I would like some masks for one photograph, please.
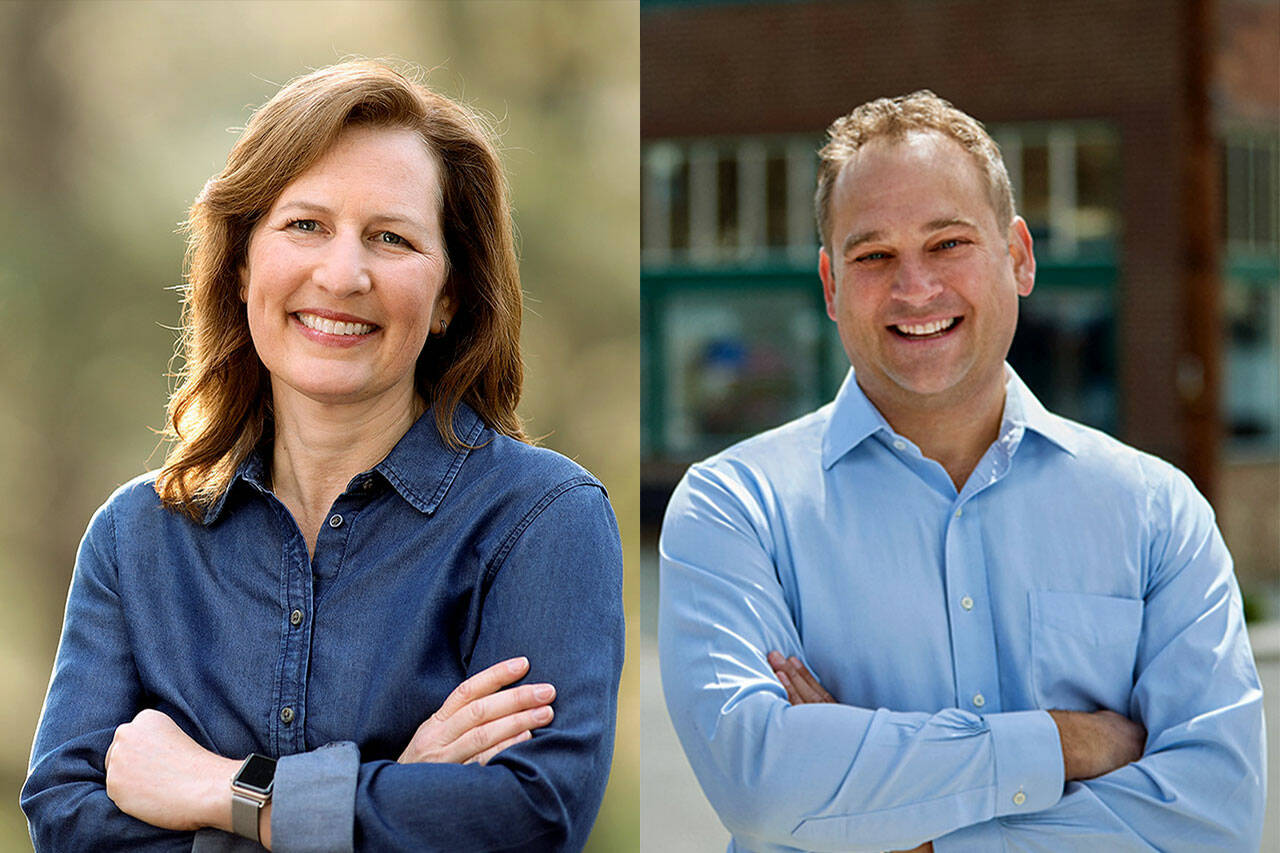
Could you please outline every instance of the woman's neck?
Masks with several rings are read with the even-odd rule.
[[[288,388],[273,387],[274,434],[271,467],[272,490],[293,515],[306,541],[309,553],[313,554],[318,533],[329,509],[355,475],[374,466],[385,457],[425,409],[425,405],[410,384],[405,393],[381,395],[374,400],[335,405],[314,401]]]

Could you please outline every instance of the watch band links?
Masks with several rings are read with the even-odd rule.
[[[265,797],[261,799],[244,791],[232,789],[232,827],[235,834],[260,843],[259,826],[259,817],[262,809],[266,803]]]

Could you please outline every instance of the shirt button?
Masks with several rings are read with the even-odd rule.
[[[290,707],[286,706],[280,710],[280,718],[283,723],[287,724],[291,723],[294,718],[294,710]]]
[[[894,441],[894,445],[895,449],[901,451],[906,449],[906,443],[900,439]]]
[[[290,625],[296,626],[300,625],[303,620],[303,612],[299,609],[294,609],[289,616]]]
[[[1012,800],[1014,804],[1020,806],[1024,804],[1026,800],[1025,794],[1020,790],[1012,796]]]
[[[963,513],[963,508],[959,508],[955,511],[954,516],[955,518],[959,518],[961,517]]]
[[[972,610],[974,603],[971,597],[966,595],[961,599],[960,603],[963,609],[967,611]]]
[[[328,524],[332,528],[339,528],[343,523],[343,517],[339,514],[335,514],[329,518]]]
[[[985,705],[985,698],[980,692],[974,695],[972,701],[973,705],[980,708]]]

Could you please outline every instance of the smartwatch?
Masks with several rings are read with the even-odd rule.
[[[262,808],[271,801],[277,760],[253,752],[244,761],[232,782],[232,827],[235,834],[259,842],[259,816]]]

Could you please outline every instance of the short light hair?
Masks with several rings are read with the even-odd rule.
[[[908,133],[933,131],[952,139],[971,154],[985,175],[989,198],[999,226],[1005,233],[1014,216],[1014,203],[1010,179],[997,145],[980,122],[928,90],[920,90],[904,96],[877,99],[863,104],[847,115],[837,119],[828,127],[828,141],[819,152],[820,161],[815,199],[815,212],[819,234],[824,246],[830,248],[831,199],[839,172],[859,149],[874,139],[902,140]]]
[[[499,159],[496,136],[478,114],[384,63],[358,59],[323,68],[291,81],[255,112],[229,154],[225,168],[208,181],[193,205],[185,227],[189,234],[179,355],[184,363],[169,401],[166,436],[173,442],[154,487],[166,505],[197,520],[229,485],[240,462],[274,429],[270,379],[256,352],[239,288],[253,226],[268,212],[286,186],[322,157],[348,127],[406,129],[416,133],[439,166],[441,223],[448,269],[443,292],[456,308],[445,334],[428,338],[414,367],[416,391],[432,406],[439,434],[451,446],[461,445],[453,429],[453,413],[461,401],[467,403],[492,430],[520,440],[526,440],[516,408],[521,394],[523,368],[519,349],[522,297],[507,181]]]

